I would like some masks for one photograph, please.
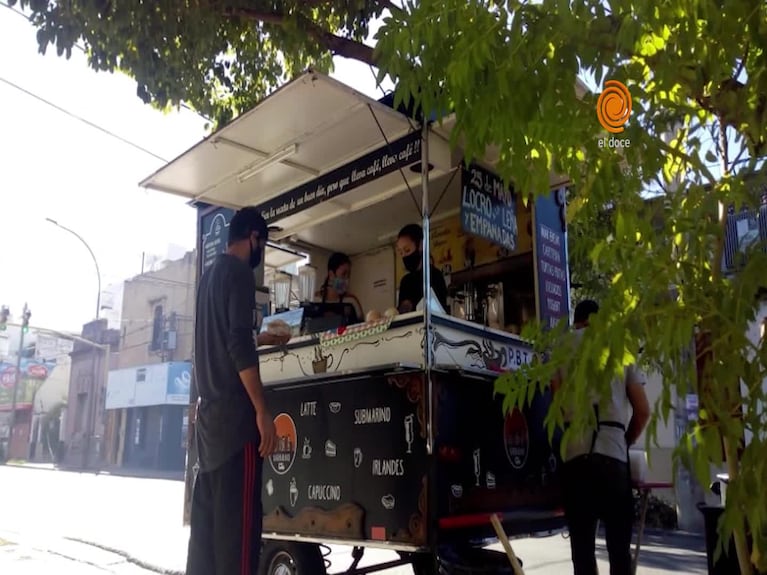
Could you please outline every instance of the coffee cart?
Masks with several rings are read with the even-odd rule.
[[[267,278],[277,268],[307,257],[323,274],[329,251],[345,252],[352,257],[351,290],[367,309],[385,310],[396,305],[396,289],[403,271],[392,246],[400,228],[407,223],[421,223],[425,235],[423,259],[441,269],[450,288],[450,310],[423,304],[419,310],[317,333],[297,333],[285,348],[262,348],[260,369],[279,436],[279,448],[263,466],[263,573],[325,574],[328,562],[323,551],[329,544],[354,546],[353,563],[342,572],[367,573],[410,562],[418,574],[436,573],[439,565],[466,565],[501,573],[509,567],[505,556],[480,549],[494,535],[489,516],[497,514],[509,536],[551,532],[563,526],[558,478],[559,449],[548,441],[543,422],[550,398],[538,395],[527,409],[506,414],[493,391],[496,375],[532,361],[531,346],[515,334],[525,321],[553,322],[569,315],[569,288],[564,211],[565,178],[551,175],[551,190],[526,206],[492,171],[496,149],[470,166],[448,143],[454,118],[425,122],[392,105],[391,96],[378,102],[327,76],[309,70],[142,182],[144,187],[189,198],[198,209],[199,274],[226,248],[226,225],[237,208],[256,204],[271,227],[265,269],[257,270],[259,321],[273,313]],[[372,567],[357,567],[366,547],[398,551],[400,559]],[[187,477],[187,503],[195,455],[191,444]]]

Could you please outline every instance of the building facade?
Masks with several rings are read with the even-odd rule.
[[[110,373],[108,393],[106,398],[107,420],[107,461],[110,465],[138,470],[183,471],[185,463],[189,394],[193,340],[194,286],[196,259],[195,252],[188,252],[180,259],[167,262],[159,269],[139,275],[125,282],[122,297],[120,357],[117,369]]]
[[[64,429],[65,452],[61,462],[63,467],[79,469],[89,469],[98,468],[103,464],[104,417],[107,377],[109,370],[116,368],[119,353],[120,335],[119,330],[109,329],[107,319],[99,319],[88,323],[83,326],[81,337],[96,345],[78,341],[74,343],[71,354],[70,380]]]

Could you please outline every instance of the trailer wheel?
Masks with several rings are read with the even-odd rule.
[[[318,545],[305,543],[287,543],[275,541],[264,542],[262,553],[260,575],[326,575],[326,564],[322,553]]]

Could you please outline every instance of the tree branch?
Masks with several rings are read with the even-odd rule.
[[[298,19],[304,30],[311,38],[320,43],[330,52],[334,55],[357,60],[369,65],[375,65],[376,61],[373,48],[363,43],[337,35],[319,26],[307,18],[298,15]],[[226,16],[280,26],[287,24],[289,16],[277,11],[263,11],[246,8],[226,8],[224,12]]]

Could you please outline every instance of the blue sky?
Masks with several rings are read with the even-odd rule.
[[[93,249],[101,270],[103,288],[140,273],[143,252],[165,256],[173,244],[175,252],[194,247],[196,229],[195,214],[181,199],[140,189],[137,182],[164,164],[151,154],[170,160],[204,137],[204,120],[187,109],[165,115],[142,103],[135,94],[135,82],[125,75],[97,73],[88,68],[83,53],[74,50],[71,60],[57,57],[53,49],[45,57],[38,53],[34,29],[25,18],[0,4],[0,102],[3,112],[0,157],[0,304],[8,305],[17,319],[26,300],[30,304],[33,325],[79,332],[83,323],[95,318],[97,280],[92,258],[76,238],[46,221],[49,217],[79,233]],[[369,67],[357,62],[337,59],[335,77],[370,96],[381,95]],[[134,143],[152,153],[143,152],[43,102],[9,83],[48,101],[70,113]]]

